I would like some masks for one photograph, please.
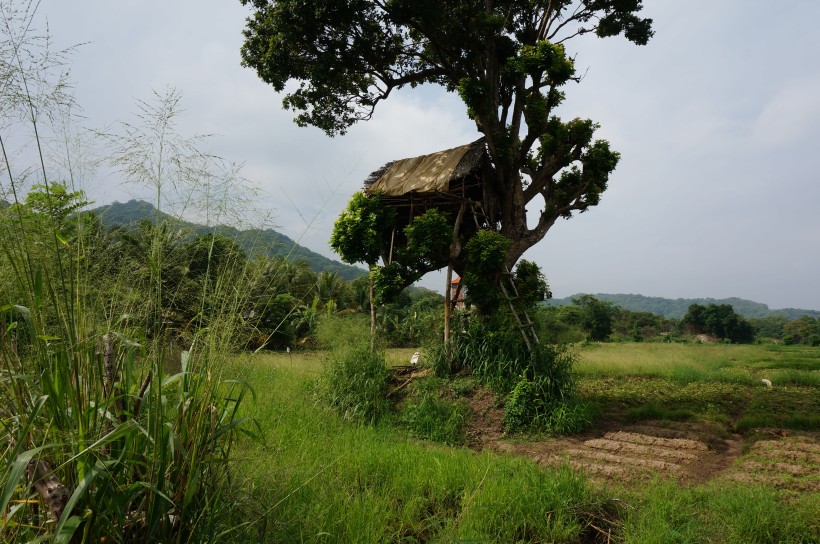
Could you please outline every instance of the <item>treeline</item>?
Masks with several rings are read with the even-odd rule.
[[[673,299],[632,294],[592,294],[595,298],[611,303],[622,308],[637,312],[647,312],[659,315],[669,319],[681,319],[688,313],[690,305],[697,304],[702,306],[719,305],[731,305],[735,312],[747,319],[782,316],[788,320],[795,320],[805,316],[820,318],[820,311],[803,309],[789,308],[772,310],[765,304],[736,297],[720,299],[705,298],[685,299],[681,298]],[[570,297],[549,300],[546,304],[552,306],[571,305],[574,298],[578,298],[581,294],[577,294]]]
[[[572,299],[569,305],[542,307],[538,313],[538,319],[543,337],[554,343],[588,341],[663,341],[667,342],[688,341],[698,337],[702,340],[738,343],[765,342],[780,342],[787,344],[820,345],[820,319],[804,316],[797,319],[789,319],[781,315],[748,319],[737,313],[730,304],[690,304],[687,313],[680,319],[670,319],[648,311],[632,311],[591,295],[582,295]]]
[[[23,225],[28,238],[25,245],[28,252],[35,252],[55,235],[66,254],[82,246],[84,305],[102,317],[124,321],[139,336],[161,335],[174,339],[181,346],[190,346],[197,332],[209,328],[208,315],[225,315],[228,303],[237,322],[234,344],[237,349],[277,349],[314,347],[316,327],[322,316],[369,314],[369,282],[366,276],[347,281],[336,271],[314,271],[306,259],[293,261],[283,256],[265,256],[262,249],[247,250],[249,240],[241,245],[235,238],[213,233],[197,233],[190,224],[163,214],[151,219],[140,219],[128,226],[106,226],[98,213],[78,211],[88,204],[82,191],[71,192],[64,184],[52,183],[48,189],[35,185],[23,203],[7,206],[2,211],[2,221]],[[440,334],[443,296],[426,289],[410,288],[390,304],[380,306],[377,313],[379,336],[392,346],[418,345]],[[156,297],[146,295],[158,277],[162,287]],[[270,241],[262,237],[257,243],[264,246]],[[56,272],[59,263],[56,259],[51,269]],[[7,293],[5,298],[14,300],[13,293]]]

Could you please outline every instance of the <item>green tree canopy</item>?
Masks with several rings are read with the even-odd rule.
[[[573,56],[567,52],[566,43],[588,33],[602,38],[620,35],[641,46],[652,36],[651,19],[641,18],[642,0],[382,0],[241,0],[255,10],[247,22],[241,61],[278,91],[285,91],[284,106],[295,111],[297,124],[317,126],[330,135],[343,134],[353,123],[370,118],[379,102],[401,87],[432,83],[459,94],[478,131],[484,135],[490,162],[483,181],[486,189],[498,203],[500,232],[510,241],[505,260],[509,269],[528,248],[540,241],[559,217],[568,218],[597,204],[620,157],[605,141],[593,137],[598,125],[589,119],[560,120],[553,112],[564,99],[564,88],[569,82],[578,80]],[[533,225],[527,223],[527,209],[540,209]]]
[[[580,309],[580,324],[582,328],[587,334],[590,340],[597,341],[606,341],[612,332],[612,321],[617,309],[610,303],[598,299],[591,295],[584,294],[576,299],[572,299],[573,304]]]
[[[694,304],[689,307],[689,311],[682,321],[683,326],[693,334],[706,333],[721,339],[727,339],[736,343],[748,343],[754,341],[754,330],[751,324],[734,311],[733,307],[728,304],[712,304],[705,306]]]

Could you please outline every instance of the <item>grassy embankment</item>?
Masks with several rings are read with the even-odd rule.
[[[246,444],[236,459],[259,509],[249,514],[263,542],[414,542],[418,541],[555,542],[631,542],[817,542],[819,537],[820,495],[807,493],[796,497],[757,485],[719,480],[687,487],[661,479],[630,488],[593,483],[568,468],[546,469],[528,460],[417,441],[385,422],[375,427],[349,425],[315,401],[314,385],[322,370],[321,354],[264,354],[238,363],[259,395],[252,414],[259,420],[265,435],[265,445]],[[689,409],[693,416],[728,421],[736,415],[788,419],[794,407],[815,406],[808,416],[816,418],[816,383],[820,353],[814,350],[727,346],[617,345],[586,350],[579,363],[580,391],[585,398],[599,404],[601,413],[630,418],[629,409],[653,404],[665,409]],[[751,392],[760,390],[759,377],[767,377],[777,384],[765,401],[755,401]],[[742,398],[742,411],[731,403]],[[405,362],[407,353],[401,353],[395,360]]]

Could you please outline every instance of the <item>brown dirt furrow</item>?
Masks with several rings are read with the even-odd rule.
[[[644,425],[631,425],[628,429],[628,431],[633,431],[637,433],[660,437],[667,438],[691,438],[691,431],[674,428],[661,427],[643,424]]]
[[[575,470],[583,472],[591,476],[599,476],[608,479],[617,478],[622,479],[627,476],[635,476],[633,472],[622,466],[608,464],[584,463],[577,461],[570,461],[569,464]]]
[[[676,438],[665,438],[636,433],[620,431],[610,432],[605,434],[604,438],[613,440],[645,445],[659,446],[674,449],[678,449],[702,451],[708,451],[708,446],[702,442],[696,440]]]
[[[675,462],[697,461],[699,456],[688,451],[668,449],[660,446],[648,446],[626,442],[621,442],[604,438],[602,439],[593,439],[585,441],[583,445],[594,449],[605,450],[614,453],[626,453],[651,457],[656,457]]]
[[[648,470],[661,471],[678,472],[682,469],[679,464],[649,459],[636,458],[622,455],[616,455],[595,450],[587,449],[569,449],[565,451],[576,460],[583,459],[588,459],[592,461],[610,463],[618,465],[628,465],[636,467],[640,467]]]
[[[751,450],[758,453],[762,452],[771,453],[786,459],[793,460],[806,461],[815,464],[820,464],[820,453],[815,453],[806,448],[809,444],[802,442],[764,441],[759,441],[752,446]]]
[[[787,489],[792,491],[809,492],[813,493],[820,492],[820,481],[802,480],[787,480],[759,472],[734,472],[726,476],[727,479],[738,482],[748,484],[757,484],[780,489]]]
[[[820,444],[813,442],[807,440],[802,438],[795,437],[787,441],[787,442],[792,449],[813,453],[820,454]]]
[[[750,460],[745,460],[738,465],[737,469],[745,472],[778,473],[783,473],[797,477],[810,475],[816,473],[818,468],[779,462],[775,463],[766,463]]]

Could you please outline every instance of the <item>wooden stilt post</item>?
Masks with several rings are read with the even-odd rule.
[[[369,290],[370,312],[371,321],[370,336],[370,345],[371,351],[375,350],[376,334],[376,319],[375,294],[373,276],[373,270],[371,266],[369,277]]]
[[[450,251],[450,256],[447,269],[445,295],[444,324],[444,333],[445,355],[449,366],[450,363],[450,335],[451,299],[452,271],[454,259],[458,256],[459,246],[458,234],[466,206],[467,202],[463,200],[454,224],[453,234]]]
[[[449,262],[447,269],[446,278],[444,310],[444,338],[445,350],[449,360],[449,349],[450,327],[451,305],[451,295],[452,273],[452,262]]]

